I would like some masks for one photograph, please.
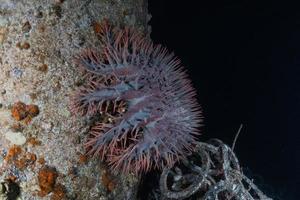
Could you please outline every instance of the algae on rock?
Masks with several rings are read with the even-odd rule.
[[[134,26],[149,35],[147,4],[147,0],[126,0],[122,1],[116,0],[90,0],[84,1],[68,0],[0,0],[0,119],[0,182],[9,179],[14,179],[21,187],[22,199],[41,199],[39,195],[40,189],[38,182],[38,172],[42,167],[49,166],[55,168],[58,173],[56,184],[64,186],[65,198],[72,199],[89,199],[102,198],[135,199],[135,195],[138,181],[136,177],[130,176],[118,178],[118,183],[112,192],[108,192],[100,180],[105,168],[96,158],[83,164],[79,162],[81,153],[84,153],[83,144],[86,138],[87,126],[86,119],[73,118],[68,111],[69,101],[69,95],[76,87],[81,78],[73,62],[73,57],[85,48],[100,48],[100,43],[93,30],[92,23],[107,19],[116,25],[127,25]],[[22,120],[18,121],[11,116],[11,109],[14,103],[19,101],[28,104],[35,104],[40,110],[38,115],[26,121]],[[36,162],[30,166],[26,164],[24,169],[17,168],[16,163],[21,163],[23,156],[17,155],[11,159],[6,159],[9,151],[13,144],[15,139],[25,155],[29,153],[36,155]],[[28,141],[33,138],[41,142],[37,145],[33,145]],[[22,126],[23,128],[15,133],[14,126]],[[43,199],[51,198],[53,191]]]

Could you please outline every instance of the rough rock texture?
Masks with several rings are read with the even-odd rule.
[[[86,139],[88,119],[72,117],[69,111],[69,96],[81,81],[78,71],[74,66],[73,57],[83,49],[89,47],[99,48],[100,44],[93,30],[93,23],[106,19],[116,25],[131,25],[149,34],[147,23],[149,19],[146,0],[0,0],[0,182],[13,181],[21,187],[21,199],[134,199],[138,179],[133,176],[119,177],[109,174],[105,166],[96,159],[89,159],[85,158],[82,144]],[[53,181],[47,191],[41,191],[38,177],[47,176],[39,173],[44,168],[54,169],[58,176],[52,176],[47,179]],[[17,102],[24,103],[22,108],[13,109]],[[0,199],[6,199],[3,189],[0,193]],[[31,107],[39,110],[30,111]],[[36,111],[35,115],[30,113]]]

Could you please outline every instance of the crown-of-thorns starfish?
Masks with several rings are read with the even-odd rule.
[[[202,120],[201,109],[195,98],[196,93],[179,60],[160,45],[154,45],[152,41],[132,28],[114,28],[107,23],[103,23],[98,33],[103,46],[100,51],[86,50],[76,57],[76,62],[85,75],[85,82],[72,97],[71,109],[72,113],[83,116],[100,116],[99,121],[92,125],[89,139],[85,145],[88,154],[99,156],[109,164],[114,170],[126,173],[131,172],[137,173],[146,172],[154,168],[171,167],[175,162],[185,158],[193,151]],[[109,120],[105,121],[102,116],[106,116]]]

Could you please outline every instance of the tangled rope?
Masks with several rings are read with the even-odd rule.
[[[162,173],[160,179],[160,191],[163,198],[160,199],[191,199],[212,200],[225,200],[229,199],[236,200],[271,200],[267,196],[263,194],[253,182],[243,174],[237,158],[232,149],[226,145],[221,141],[217,139],[213,139],[205,143],[199,142],[196,149],[196,154],[192,156],[181,164],[170,169],[165,168]]]

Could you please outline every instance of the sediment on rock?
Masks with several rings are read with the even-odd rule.
[[[83,162],[83,144],[86,138],[88,119],[82,118],[74,118],[69,111],[69,95],[76,88],[82,77],[74,67],[73,57],[85,48],[100,48],[100,43],[92,27],[92,23],[106,19],[118,26],[128,25],[133,26],[149,35],[149,29],[147,25],[149,18],[146,0],[126,0],[122,1],[94,0],[83,1],[73,0],[58,1],[54,0],[0,0],[0,153],[0,182],[10,180],[19,185],[21,191],[22,199],[48,199],[52,198],[85,199],[103,199],[114,198],[121,199],[126,198],[134,199],[138,180],[132,176],[113,178],[108,177],[107,168],[96,159],[89,159]],[[39,171],[45,167],[54,168],[57,174],[53,191],[41,198],[38,175]],[[7,156],[11,148],[21,149],[20,155],[14,155],[8,162]],[[113,188],[111,183],[103,184],[101,177],[118,181]],[[25,155],[35,155],[34,160],[26,159]],[[16,104],[20,105],[17,109],[13,109]],[[32,105],[30,108],[25,106]]]

